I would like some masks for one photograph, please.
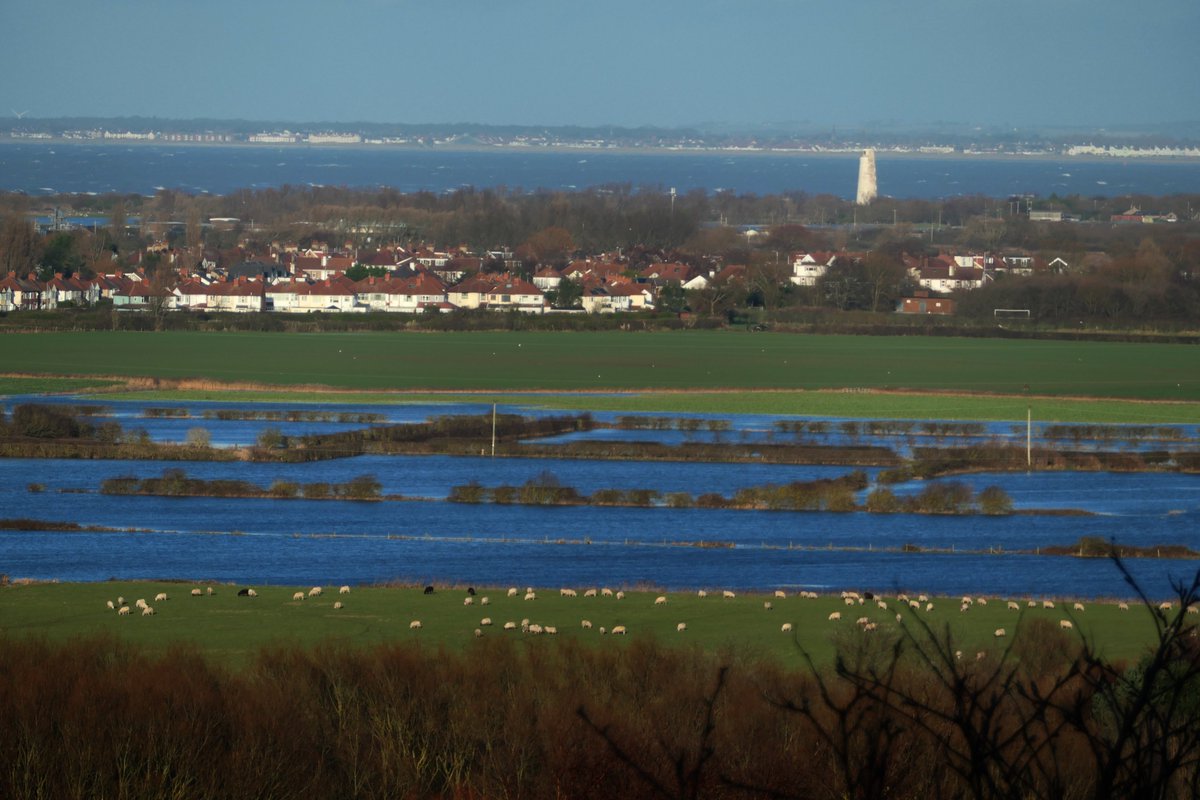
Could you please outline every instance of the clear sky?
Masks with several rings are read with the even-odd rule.
[[[1164,0],[1146,4],[1119,0],[517,0],[0,0],[0,116],[28,110],[30,116],[142,116],[268,120],[687,126],[720,123],[742,128],[785,122],[807,127],[955,123],[995,126],[1112,126],[1200,119],[1200,0]]]

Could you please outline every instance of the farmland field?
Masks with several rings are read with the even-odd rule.
[[[219,584],[214,596],[189,597],[192,584],[114,581],[104,583],[14,585],[0,589],[0,636],[34,635],[60,641],[87,635],[109,634],[161,653],[175,643],[189,642],[216,660],[233,665],[245,664],[263,646],[285,642],[311,646],[332,638],[362,646],[399,641],[419,641],[428,646],[462,649],[474,640],[473,631],[486,615],[495,623],[483,629],[485,636],[523,637],[519,631],[504,633],[502,623],[530,618],[531,622],[556,626],[562,638],[609,645],[623,640],[600,637],[599,626],[626,625],[630,639],[651,636],[665,643],[696,645],[712,651],[728,648],[746,657],[766,656],[800,667],[802,647],[823,663],[833,656],[835,645],[848,636],[860,635],[853,622],[862,615],[879,623],[881,633],[896,629],[895,614],[900,609],[911,625],[917,615],[889,596],[887,611],[868,604],[847,608],[839,596],[824,596],[815,600],[747,593],[729,601],[715,595],[701,600],[692,592],[667,594],[667,604],[655,606],[656,591],[630,591],[624,599],[560,597],[557,589],[539,589],[535,602],[507,596],[503,587],[480,587],[473,606],[463,606],[464,589],[443,588],[427,597],[417,588],[355,587],[350,595],[338,596],[335,587],[325,587],[324,595],[295,602],[292,593],[309,587],[258,586],[259,598],[236,597],[237,586]],[[1008,642],[994,639],[993,630],[1004,626],[1010,638],[1032,619],[1074,619],[1077,632],[1088,637],[1107,659],[1134,659],[1154,640],[1150,611],[1133,603],[1131,611],[1119,611],[1113,603],[1088,603],[1084,612],[1069,612],[1070,604],[1059,603],[1057,609],[1026,609],[1022,598],[1020,612],[1010,611],[999,598],[960,614],[958,598],[933,597],[934,611],[920,614],[938,634],[948,626],[966,651],[999,650]],[[126,618],[105,609],[105,601],[123,595],[130,606],[137,597],[150,601],[161,591],[172,599],[153,603],[157,615],[142,618],[137,608]],[[842,612],[843,620],[831,623],[827,618],[832,611]],[[794,636],[780,631],[783,622],[794,624]],[[409,623],[418,618],[423,629],[410,632]],[[594,629],[581,629],[581,619],[593,621]],[[687,624],[685,633],[675,631],[679,621]],[[478,605],[484,594],[491,598],[488,606]],[[338,611],[331,606],[340,599],[346,606]],[[763,604],[769,599],[775,608],[767,612]],[[548,642],[524,636],[530,644]]]
[[[912,337],[866,337],[691,331],[654,333],[525,333],[287,334],[170,332],[153,334],[122,332],[51,333],[5,337],[0,372],[68,376],[122,376],[371,390],[534,390],[566,391],[740,389],[903,389],[916,391],[1183,401],[1200,401],[1200,347],[1181,345]]]

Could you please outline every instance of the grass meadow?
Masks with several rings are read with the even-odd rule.
[[[917,391],[1187,401],[1200,401],[1200,348],[1181,345],[916,337],[878,337],[791,335],[734,331],[689,331],[650,333],[478,332],[381,334],[373,333],[307,334],[169,332],[155,333],[111,332],[48,333],[6,338],[3,372],[72,376],[123,376],[372,390],[548,390],[557,391],[753,389],[901,389]]]
[[[1149,610],[1132,604],[1130,611],[1119,611],[1114,603],[1085,603],[1085,612],[1070,611],[1070,603],[1057,602],[1054,610],[1026,608],[1026,598],[1019,598],[1020,612],[1008,610],[1000,597],[961,613],[959,598],[933,597],[934,611],[914,612],[889,595],[886,612],[870,602],[849,608],[839,596],[775,598],[769,594],[739,594],[735,599],[670,592],[666,605],[655,605],[656,591],[628,591],[622,600],[607,598],[560,597],[558,590],[538,589],[536,601],[507,596],[505,587],[478,587],[473,606],[464,606],[465,589],[440,588],[428,596],[419,588],[354,587],[349,595],[339,595],[336,587],[324,587],[323,595],[296,601],[293,594],[311,587],[257,586],[258,598],[237,597],[238,586],[216,584],[213,596],[191,597],[190,589],[208,584],[109,581],[104,583],[13,585],[0,590],[0,636],[44,637],[56,642],[107,634],[160,655],[179,643],[191,645],[222,666],[240,667],[250,662],[264,646],[296,645],[307,649],[332,640],[360,647],[408,642],[457,651],[473,645],[477,626],[486,638],[503,637],[530,647],[552,647],[565,639],[593,647],[624,647],[637,639],[737,654],[739,659],[766,659],[785,666],[802,667],[802,649],[824,664],[831,661],[836,647],[864,636],[854,623],[861,616],[876,622],[881,632],[895,631],[897,611],[910,626],[918,616],[940,633],[947,626],[966,653],[1001,651],[1031,620],[1073,619],[1077,634],[1090,638],[1098,652],[1110,660],[1135,660],[1155,638]],[[505,622],[524,620],[558,628],[558,637],[526,635],[501,629]],[[144,597],[157,611],[145,618],[135,606],[127,617],[106,609],[105,602],[123,596],[129,605]],[[599,628],[626,625],[628,636],[599,635]],[[997,640],[992,633],[1003,626],[1009,637]],[[153,602],[157,593],[168,593],[169,601]],[[835,610],[844,618],[836,623],[827,619]],[[781,632],[783,622],[794,625],[792,634]],[[408,628],[414,618],[422,622],[420,631]],[[591,630],[581,628],[584,618],[594,623]],[[480,626],[483,617],[491,617],[493,626]]]

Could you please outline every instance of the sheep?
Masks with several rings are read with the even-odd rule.
[[[960,612],[966,612],[971,609],[971,605],[969,604],[965,604],[965,603],[960,606]]]
[[[339,588],[339,594],[344,595],[350,593],[351,589],[349,585],[344,585]]]
[[[516,587],[510,587],[507,591],[507,597],[513,597],[517,596],[519,592]]]
[[[577,591],[573,589],[565,588],[560,588],[560,597],[577,597]]]
[[[626,627],[622,625],[618,625],[613,627],[611,633],[614,635],[626,635]]]
[[[118,609],[117,613],[122,616],[126,616],[130,614],[131,610],[129,606],[123,605]]]
[[[860,626],[864,626],[870,623],[872,621],[867,617],[859,617],[854,623]]]
[[[474,630],[474,634],[475,638],[482,638],[483,634],[482,630],[479,628],[475,628]]]
[[[199,597],[203,595],[202,589],[197,588],[193,588],[189,594],[193,597]]]
[[[774,597],[778,599],[782,599],[786,598],[786,593],[781,590],[775,590]]]
[[[723,590],[722,595],[723,599],[735,599],[735,593],[731,591],[727,590]]]
[[[665,605],[667,602],[667,596],[657,596],[654,601],[654,605],[658,606],[661,605]]]
[[[772,611],[773,609],[773,604],[769,601],[765,601],[763,605],[764,605],[764,610],[768,611]]]
[[[697,597],[701,599],[706,598],[708,594],[706,590],[700,589],[697,593]]]
[[[503,631],[508,631],[515,630],[517,627],[516,623],[512,621],[506,621],[503,626]]]
[[[879,599],[876,603],[878,608],[882,610],[887,610],[888,606],[886,602]]]
[[[249,597],[249,588],[241,588],[237,593],[237,597]]]
[[[592,621],[585,619],[581,619],[581,629],[592,629],[593,625]]]
[[[902,622],[902,616],[900,613],[896,613],[895,616],[895,620],[898,624]]]
[[[970,596],[965,596],[961,598],[962,604],[967,605],[971,604],[975,601]]]
[[[424,587],[423,594],[426,595],[430,595],[434,593],[434,588],[431,584]]]
[[[960,650],[956,650],[954,655],[956,660],[960,661],[962,660],[963,652]]]
[[[908,601],[908,606],[912,609],[920,611],[921,606],[920,602],[913,600]]]
[[[521,620],[520,625],[523,628],[528,627],[530,624],[530,620],[529,618],[525,618]]]
[[[844,604],[847,606],[855,606],[856,604],[855,599],[847,597],[848,598],[844,598]]]
[[[934,608],[934,604],[931,602],[927,602],[925,606],[925,611],[927,612],[931,612]]]
[[[556,626],[545,626],[543,630],[545,634],[550,635],[557,635],[558,632]]]
[[[333,609],[335,610],[339,610],[343,608],[344,607],[342,602],[340,601],[336,601],[333,605]]]
[[[214,587],[210,586],[206,588],[206,592],[207,596],[213,596],[215,593]]]
[[[1121,601],[1117,606],[1119,610],[1127,611],[1129,610],[1129,606],[1127,602]]]
[[[982,661],[987,655],[985,651],[979,651],[976,653],[975,660],[978,661]]]
[[[541,625],[535,623],[524,627],[523,629],[532,634],[539,635],[545,631]]]
[[[251,598],[257,597],[258,595],[255,589],[249,588],[247,591],[247,596]]]
[[[622,591],[617,591],[615,594],[615,599],[619,601],[624,599],[625,595],[626,594]]]
[[[1027,608],[1036,608],[1037,606],[1037,602],[1031,599],[1027,603]]]
[[[142,616],[150,616],[155,615],[155,611],[153,607],[147,605],[142,608]]]
[[[598,596],[598,590],[594,588],[585,590],[584,595],[585,598],[593,598]]]
[[[986,606],[988,603],[987,599],[985,597],[981,597],[976,599],[976,603],[980,605]]]
[[[474,601],[473,597],[468,596],[463,599],[463,606],[469,606],[473,605]]]
[[[1075,611],[1082,612],[1086,610],[1083,604],[1076,601],[1073,605],[1073,610]]]
[[[531,601],[536,600],[536,594],[534,591],[530,590],[524,594],[524,601]]]
[[[320,596],[322,593],[322,588],[318,586],[314,586],[309,590],[308,595],[310,597]]]
[[[534,592],[535,591],[533,587],[526,587],[525,592],[526,590],[526,593]]]
[[[604,626],[600,626],[598,630],[599,634],[602,635],[606,635],[608,632]]]
[[[1172,603],[1164,601],[1158,606],[1159,610],[1168,611],[1172,609]]]
[[[1019,611],[1020,609],[1019,604],[1013,601],[1007,601],[1007,609],[1010,610]]]
[[[493,620],[489,617],[485,617],[481,619],[480,624],[483,627],[488,627],[493,625]]]
[[[147,602],[144,598],[140,598],[135,601],[135,607],[142,609],[148,606]]]
[[[296,591],[292,597],[293,601],[303,601],[305,598],[305,594],[301,591]]]
[[[841,621],[841,612],[836,611],[831,613],[828,617],[828,621]]]
[[[157,593],[154,598],[154,602],[160,602],[165,601],[169,599],[167,593]]]
[[[1194,605],[1189,605],[1186,609],[1186,614],[1196,614],[1200,613],[1200,609],[1197,609]]]
[[[118,597],[115,602],[117,606],[120,606],[125,604],[125,598],[122,596],[118,596]],[[197,592],[198,594],[198,589]]]
[[[422,628],[422,624],[420,620],[412,620],[409,625],[410,630],[416,630]]]
[[[106,608],[109,610],[115,610],[116,606],[112,600],[108,600],[107,602],[106,600]]]
[[[1002,638],[1006,636],[1006,630],[1003,628],[997,628],[993,634],[995,638]]]
[[[473,587],[469,586],[466,591],[469,596],[474,596],[476,595],[476,591]]]
[[[1069,620],[1063,619],[1059,621],[1060,629],[1067,630],[1073,628],[1073,623]]]
[[[686,631],[687,627],[686,622],[679,622],[676,627],[676,631],[681,633]]]
[[[480,598],[480,605],[485,606],[489,605],[490,601],[488,596],[484,596]]]
[[[869,622],[861,627],[864,632],[876,631],[877,627],[877,624],[873,622]]]
[[[1044,600],[1042,603],[1042,609],[1054,609],[1055,605],[1053,601],[1048,600]]]
[[[601,589],[601,597],[612,597],[614,593],[610,588],[605,587]]]
[[[928,596],[924,594],[918,595],[918,602],[925,603],[929,602]]]
[[[793,631],[793,624],[789,622],[790,623],[783,623],[781,626],[781,632],[785,633],[789,633]]]

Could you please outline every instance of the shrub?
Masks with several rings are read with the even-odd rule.
[[[995,486],[989,486],[980,492],[978,499],[982,513],[989,515],[1007,515],[1013,512],[1013,503],[1011,498],[1002,488]]]

